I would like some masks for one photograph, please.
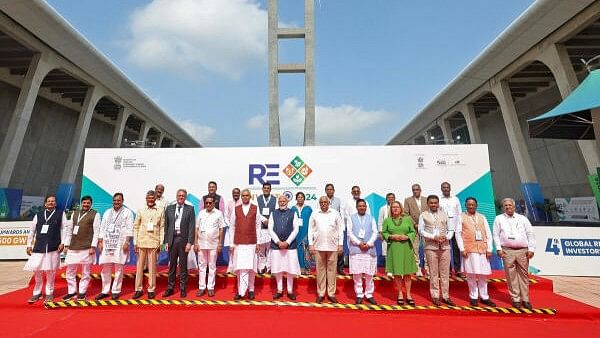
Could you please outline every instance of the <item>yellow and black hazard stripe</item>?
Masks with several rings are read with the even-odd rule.
[[[373,281],[392,281],[393,277],[382,275],[377,275],[373,277]],[[237,275],[230,273],[217,273],[216,276],[220,278],[235,278]],[[506,283],[506,278],[489,278],[488,283]],[[316,275],[297,275],[296,279],[316,279]],[[339,275],[335,278],[339,280],[352,280],[352,275]],[[466,282],[466,278],[456,277],[452,277],[448,280],[452,282]],[[429,282],[429,277],[417,277],[413,276],[412,281],[418,281]],[[135,279],[135,273],[123,273],[123,279]],[[257,274],[256,278],[272,278],[272,274]],[[168,278],[168,272],[157,273],[157,278]],[[100,280],[102,276],[98,273],[94,273],[90,275],[92,279]],[[536,279],[530,278],[529,280],[530,284],[536,284],[540,282]],[[190,273],[189,278],[196,278],[198,275],[194,273]],[[62,273],[61,278],[65,279],[67,274]],[[81,279],[81,273],[76,276]],[[148,276],[147,272],[144,276]]]
[[[91,300],[60,301],[56,302],[46,302],[44,306],[48,309],[81,308],[86,307],[135,306],[146,306],[159,305],[174,306],[178,305],[193,306],[212,306],[216,305],[225,306],[283,306],[307,308],[322,308],[352,310],[373,311],[403,311],[436,310],[476,311],[499,314],[526,314],[555,315],[557,310],[548,308],[533,309],[531,310],[525,309],[498,307],[460,306],[438,306],[430,305],[424,306],[418,305],[414,306],[408,305],[378,305],[362,304],[358,305],[354,304],[302,302],[280,301],[265,301],[249,300],[231,301],[211,300],[163,299],[159,300],[153,299],[150,300],[144,299],[137,300],[131,299],[125,300],[101,300],[97,301]]]

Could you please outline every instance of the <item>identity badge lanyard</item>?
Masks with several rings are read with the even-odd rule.
[[[48,222],[52,217],[54,214],[56,210],[55,208],[50,214],[48,217],[47,212],[47,210],[44,210],[44,214],[45,222],[42,227],[41,232],[41,234],[45,234],[48,232],[49,226]]]
[[[115,216],[114,213],[114,209],[112,209],[111,212],[111,221],[109,225],[108,232],[110,233],[114,232],[116,224],[116,222],[118,219],[122,211],[122,208]]]
[[[79,224],[80,220],[86,216],[89,211],[87,211],[83,214],[79,213],[76,225],[74,227],[73,231],[73,235],[77,235],[80,227]]]
[[[440,231],[438,226],[438,222],[437,211],[436,213],[432,213],[430,212],[434,220],[434,226],[433,233],[434,237],[438,236],[440,235]]]
[[[469,216],[469,217],[473,223],[475,228],[475,240],[478,241],[482,241],[483,239],[482,232],[477,221],[478,221],[478,217],[476,214],[473,216]]]

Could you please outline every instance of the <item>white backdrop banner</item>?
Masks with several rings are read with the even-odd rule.
[[[18,222],[0,222],[0,259],[27,259],[28,257],[26,251],[27,238],[29,234],[31,221],[20,221]]]
[[[600,228],[596,227],[579,227],[535,226],[534,230],[537,245],[535,255],[531,262],[532,265],[539,270],[538,274],[543,275],[586,276],[600,276]]]
[[[487,145],[478,145],[343,146],[289,147],[231,148],[151,148],[86,149],[85,153],[82,189],[82,195],[91,195],[94,199],[94,208],[102,212],[111,206],[111,195],[118,191],[124,193],[126,206],[135,211],[145,205],[145,193],[159,182],[165,185],[165,195],[170,201],[174,201],[177,188],[185,188],[188,192],[188,200],[198,209],[199,198],[207,193],[207,183],[212,180],[218,182],[218,193],[227,200],[231,199],[231,190],[235,187],[251,189],[254,200],[261,192],[262,183],[267,181],[272,184],[272,194],[294,196],[299,190],[306,194],[307,204],[314,209],[320,196],[324,195],[325,183],[333,183],[338,197],[344,202],[351,198],[350,192],[352,185],[358,185],[375,216],[384,204],[386,192],[394,192],[399,200],[411,195],[411,184],[420,183],[424,194],[440,194],[440,184],[444,181],[451,182],[452,190],[464,204],[465,197],[474,196],[479,200],[480,210],[492,222],[495,211]]]

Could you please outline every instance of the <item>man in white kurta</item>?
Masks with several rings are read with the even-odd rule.
[[[100,228],[100,214],[91,208],[93,199],[89,196],[83,196],[81,200],[81,209],[74,212],[66,227],[65,246],[66,253],[65,264],[67,265],[66,274],[68,293],[63,297],[63,301],[73,298],[78,291],[77,297],[80,301],[86,299],[86,292],[91,278],[90,274],[91,266],[94,262],[96,258],[96,250],[98,239],[98,235]],[[78,289],[76,277],[77,265],[81,265],[82,275]]]
[[[232,191],[232,200],[228,201],[225,206],[224,214],[225,226],[226,224],[224,239],[224,245],[229,247],[231,244],[231,229],[230,225],[234,223],[233,222],[232,217],[234,217],[235,208],[243,203],[240,198],[240,189],[235,187]],[[228,258],[228,262],[227,273],[233,273],[233,263],[232,254],[233,253],[229,252]]]
[[[330,199],[326,196],[322,196],[319,200],[320,209],[312,213],[309,222],[308,236],[309,248],[311,255],[316,256],[317,286],[317,303],[322,303],[326,292],[329,299],[332,303],[338,303],[335,296],[336,290],[336,273],[337,259],[338,255],[342,253],[344,227],[345,226],[341,216],[337,211],[330,208]]]
[[[480,296],[482,304],[493,307],[497,305],[489,299],[487,284],[487,278],[491,273],[491,269],[489,260],[492,255],[492,236],[488,222],[485,216],[477,212],[477,200],[471,196],[466,199],[466,207],[467,211],[461,215],[461,221],[457,226],[455,234],[457,242],[462,258],[462,271],[466,273],[470,299],[470,305],[477,306]]]
[[[122,193],[115,193],[113,196],[113,207],[105,211],[103,215],[98,240],[98,248],[100,252],[99,263],[102,267],[101,273],[102,283],[102,288],[101,293],[94,298],[98,300],[108,297],[110,292],[112,300],[117,300],[121,292],[123,277],[123,268],[129,257],[130,245],[130,241],[133,237],[133,224],[134,220],[133,213],[127,208],[123,206],[124,197]],[[112,277],[113,270],[115,276],[113,282]]]
[[[439,208],[446,213],[448,220],[448,231],[454,232],[460,221],[460,217],[462,210],[459,199],[455,196],[451,196],[451,185],[447,182],[442,182],[441,187],[442,195],[439,199]],[[451,268],[453,268],[456,276],[459,277],[466,277],[460,272],[461,260],[460,251],[456,241],[456,237],[450,239],[451,253]]]
[[[356,206],[356,202],[361,198],[361,190],[359,186],[353,186],[351,189],[352,198],[346,201],[341,207],[341,215],[344,221],[344,236],[343,252],[338,258],[337,266],[338,274],[345,275],[343,262],[346,254],[345,250],[347,250],[348,246],[346,242],[346,228],[351,221],[350,219],[351,215],[357,212]],[[371,211],[367,202],[367,209],[366,213],[371,214]]]
[[[375,287],[373,280],[377,267],[377,257],[374,245],[378,235],[377,226],[373,217],[366,213],[367,207],[366,200],[360,199],[357,202],[357,213],[351,215],[347,230],[349,245],[349,269],[350,273],[353,277],[356,296],[356,304],[362,304],[363,297],[371,304],[376,305],[377,303],[373,297]],[[365,281],[363,290],[363,276]]]
[[[208,288],[208,296],[212,298],[215,294],[215,283],[217,255],[222,251],[225,224],[222,212],[215,207],[215,201],[213,197],[207,196],[204,200],[204,208],[199,213],[197,222],[197,237],[198,242],[194,245],[199,249],[199,289],[196,296],[202,296]],[[207,280],[207,267],[208,269],[208,283]]]
[[[231,226],[232,242],[231,248],[234,262],[234,270],[237,276],[238,288],[234,300],[241,300],[248,290],[248,299],[253,300],[255,296],[254,291],[254,284],[257,267],[257,237],[260,232],[262,223],[260,214],[256,205],[250,203],[251,195],[249,189],[244,189],[241,193],[242,204],[236,208]]]
[[[298,258],[296,237],[299,231],[299,227],[298,218],[295,213],[288,208],[288,199],[284,194],[278,197],[278,208],[271,213],[268,224],[268,230],[271,237],[271,272],[276,276],[277,289],[277,293],[272,297],[276,300],[283,296],[283,274],[286,273],[287,287],[287,294],[289,299],[295,300],[296,296],[293,291],[293,283],[295,276],[300,275],[300,267]]]
[[[64,228],[67,222],[65,213],[61,210],[56,210],[56,199],[55,195],[49,195],[44,200],[45,209],[35,215],[31,223],[27,243],[26,251],[29,258],[25,265],[24,271],[34,271],[35,284],[32,297],[27,301],[31,304],[42,298],[43,275],[45,274],[46,280],[46,301],[53,301],[54,297],[53,295],[55,274],[60,265],[60,260],[59,253],[63,250],[64,246],[63,242]]]

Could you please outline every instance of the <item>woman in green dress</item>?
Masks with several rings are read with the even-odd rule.
[[[397,305],[404,305],[405,298],[408,305],[416,305],[411,296],[411,277],[417,270],[412,244],[416,235],[413,223],[411,217],[403,215],[403,209],[401,203],[396,201],[391,204],[391,216],[384,220],[382,230],[382,236],[387,242],[387,247],[386,272],[391,273],[394,277],[394,281],[398,290]],[[403,294],[403,284],[406,291],[406,298]]]

